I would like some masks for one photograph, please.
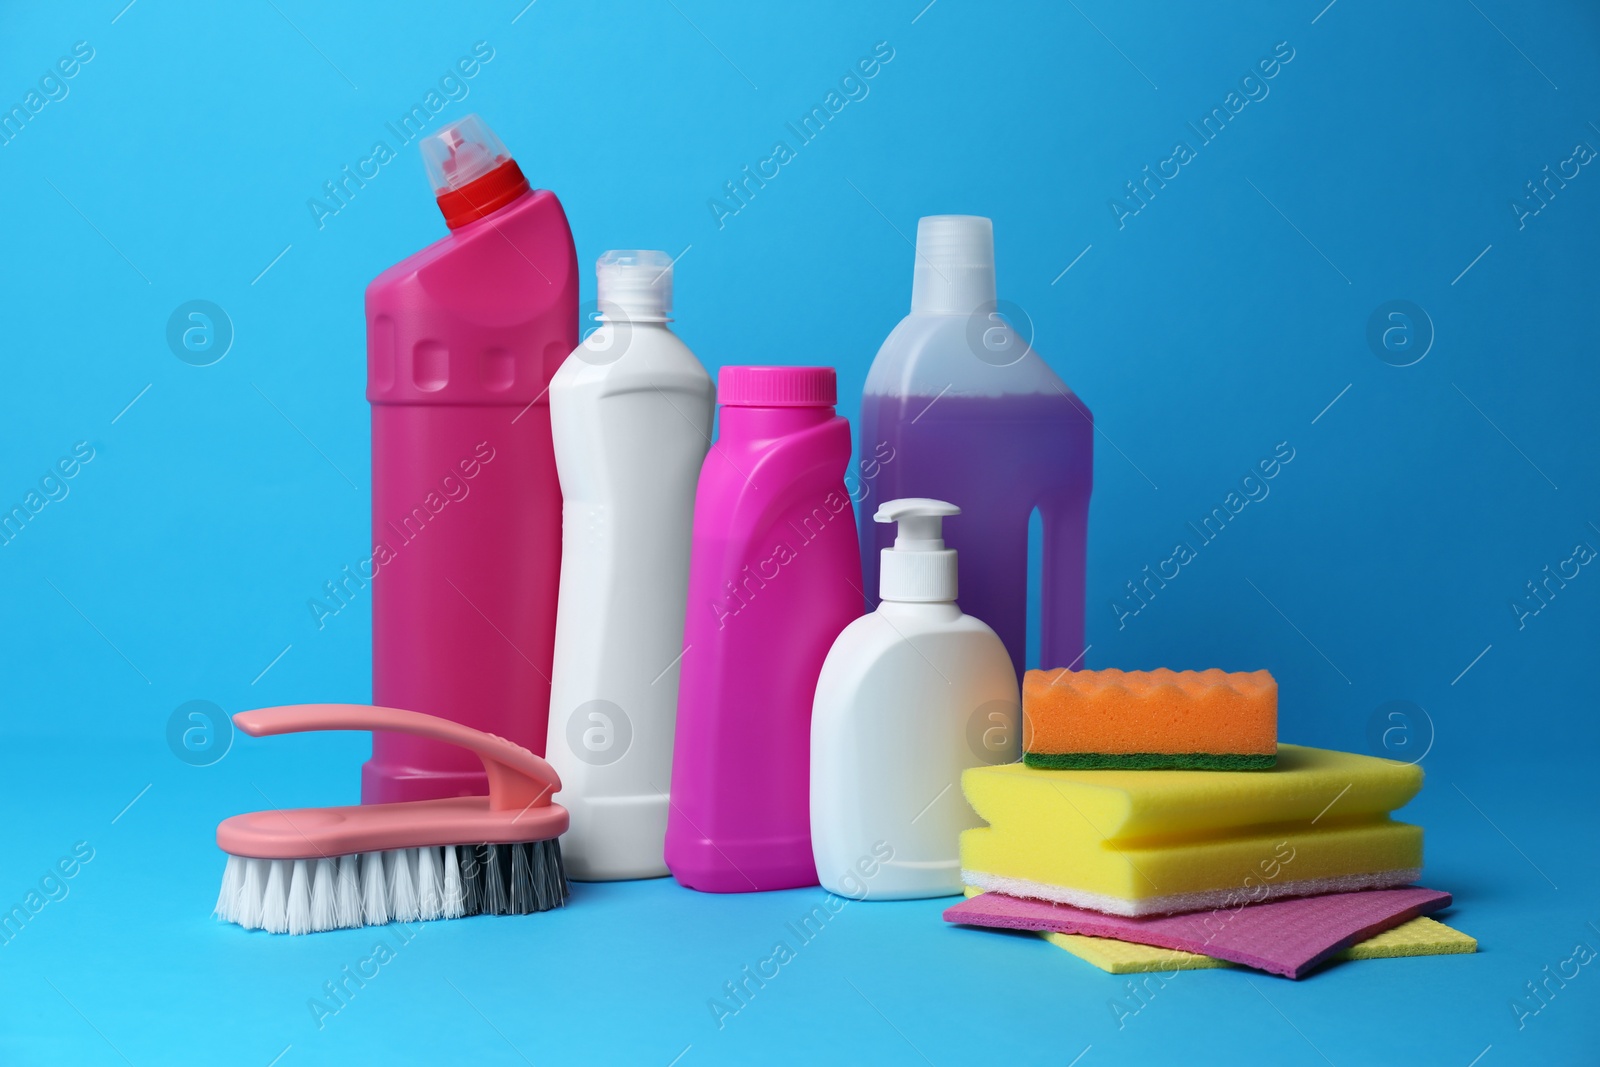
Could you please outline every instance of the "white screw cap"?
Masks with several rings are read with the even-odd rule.
[[[939,215],[920,218],[918,225],[911,313],[968,315],[996,301],[993,230],[991,220],[986,217],[962,215]]]
[[[633,322],[663,322],[669,319],[672,304],[673,260],[666,252],[654,250],[612,250],[604,253],[597,262],[597,302],[602,316]]]

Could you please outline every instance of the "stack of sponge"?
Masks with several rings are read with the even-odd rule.
[[[976,896],[946,913],[951,921],[1073,935],[1094,934],[1213,955],[1295,977],[1364,939],[1448,905],[1449,895],[1407,887],[1421,875],[1423,830],[1390,817],[1417,794],[1423,782],[1420,768],[1382,758],[1276,743],[1277,686],[1270,673],[1098,671],[1029,671],[1023,688],[1025,757],[1021,763],[973,768],[961,780],[968,801],[989,826],[965,831],[961,841],[962,877]],[[1258,928],[1266,933],[1243,938],[1269,945],[1307,940],[1295,959],[1227,952],[1243,932]],[[1226,918],[1183,925],[1182,940],[1162,939],[1160,917],[1204,911]],[[1270,902],[1328,895],[1340,898],[1273,908]],[[1449,951],[1462,951],[1459,934]]]

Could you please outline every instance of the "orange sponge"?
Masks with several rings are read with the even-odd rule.
[[[1023,757],[1028,766],[1048,768],[1167,768],[1234,770],[1272,767],[1276,759],[1277,684],[1269,672],[1228,673],[1217,669],[1198,671],[1028,670],[1023,689]]]

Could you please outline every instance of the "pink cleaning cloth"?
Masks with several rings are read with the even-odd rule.
[[[1203,954],[1297,980],[1340,950],[1421,915],[1430,914],[1451,905],[1450,894],[1416,886],[1394,889],[1375,889],[1265,902],[1209,911],[1143,918],[1110,915],[1070,906],[986,892],[945,910],[943,917],[948,922],[987,927],[1056,932],[1103,937]]]

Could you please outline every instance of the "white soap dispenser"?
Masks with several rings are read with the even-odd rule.
[[[1020,700],[1016,674],[1007,650],[991,627],[957,607],[957,558],[942,540],[942,521],[961,510],[945,501],[911,497],[884,503],[873,518],[900,524],[893,547],[882,550],[878,610],[851,623],[833,643],[818,680],[811,725],[810,814],[813,852],[821,885],[833,893],[858,899],[905,899],[956,895],[962,890],[958,840],[961,830],[982,825],[963,797],[959,775],[969,767],[1016,761],[1020,752]]]

